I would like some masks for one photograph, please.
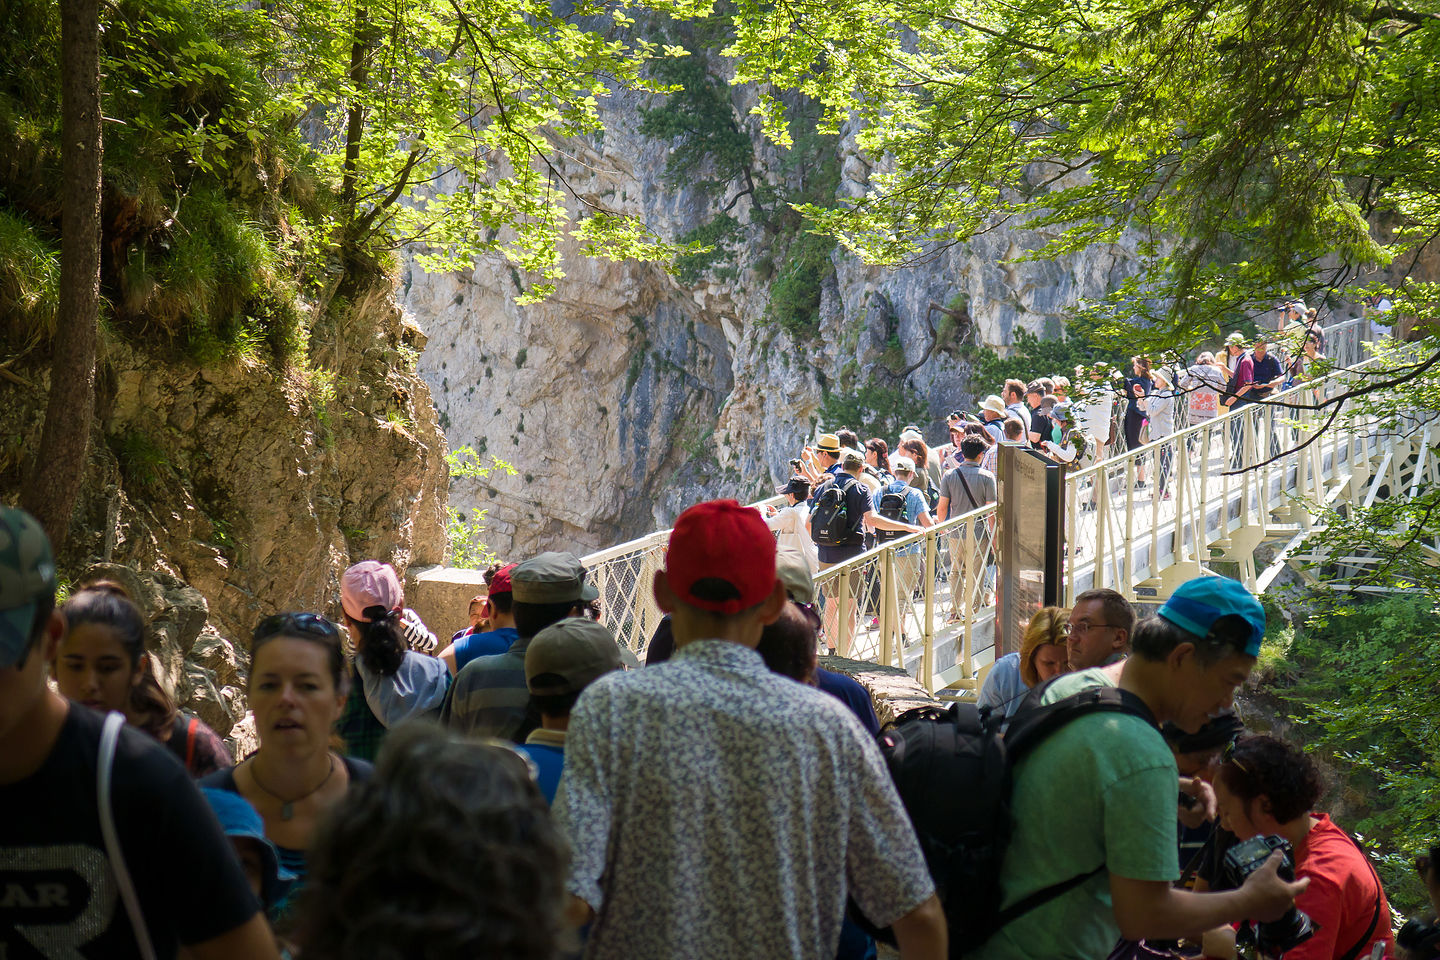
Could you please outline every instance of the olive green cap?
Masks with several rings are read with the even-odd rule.
[[[525,653],[525,671],[527,687],[532,694],[550,696],[577,693],[604,674],[623,668],[620,650],[609,629],[601,624],[583,617],[569,617],[561,620],[541,630],[532,639]]]
[[[597,588],[585,582],[586,572],[580,561],[574,554],[566,552],[545,552],[518,565],[511,571],[512,597],[515,602],[537,604],[569,602],[578,603],[595,600],[598,596]]]

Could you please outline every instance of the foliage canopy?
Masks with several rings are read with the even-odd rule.
[[[1296,720],[1308,738],[1353,780],[1369,807],[1369,815],[1350,827],[1385,841],[1393,852],[1382,863],[1386,891],[1393,905],[1405,912],[1419,912],[1425,896],[1413,870],[1413,857],[1436,843],[1440,835],[1440,794],[1435,788],[1440,747],[1440,701],[1434,696],[1440,681],[1440,639],[1434,629],[1436,610],[1428,599],[1414,597],[1395,598],[1341,606],[1298,625],[1289,654],[1291,682],[1280,687],[1280,695],[1297,709]]]

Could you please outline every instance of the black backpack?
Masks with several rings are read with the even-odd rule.
[[[1078,717],[1099,712],[1126,712],[1154,724],[1153,715],[1137,696],[1114,687],[1092,687],[1050,704],[1018,712],[1001,735],[1005,712],[958,701],[947,708],[923,707],[904,713],[880,732],[878,743],[920,843],[947,920],[951,959],[977,948],[1002,927],[1036,907],[1076,887],[1103,871],[1106,864],[1038,891],[1001,911],[1000,867],[1011,835],[1010,803],[1013,767],[1019,759],[1052,733]],[[886,941],[890,932],[876,930],[852,907],[852,913],[859,924]]]
[[[847,546],[861,542],[858,531],[859,524],[863,518],[850,518],[846,496],[849,485],[860,482],[852,476],[841,475],[822,485],[811,513],[811,538],[817,545],[830,547]]]
[[[881,517],[897,522],[904,522],[907,484],[896,481],[886,487],[879,501],[877,512]],[[888,542],[909,535],[904,531],[877,529],[873,532],[877,542]]]

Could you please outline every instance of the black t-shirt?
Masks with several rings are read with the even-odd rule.
[[[1038,433],[1040,438],[1039,443],[1052,440],[1053,422],[1039,407],[1031,411],[1031,432]]]
[[[98,751],[104,717],[72,703],[54,748],[37,772],[16,784],[0,786],[0,957],[10,960],[57,957],[126,958],[139,956],[130,922],[109,867],[99,821],[96,778]],[[111,802],[119,843],[158,957],[175,957],[178,944],[203,942],[237,929],[261,909],[211,809],[180,763],[146,734],[127,725],[119,737],[113,766]]]

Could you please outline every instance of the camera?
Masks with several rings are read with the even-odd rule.
[[[1237,942],[1242,944],[1253,943],[1257,952],[1274,956],[1283,954],[1311,937],[1315,933],[1310,917],[1292,905],[1288,912],[1278,920],[1266,923],[1246,923],[1240,930]],[[1252,838],[1235,845],[1224,856],[1224,869],[1227,879],[1234,888],[1240,887],[1248,876],[1260,868],[1276,850],[1280,851],[1283,858],[1278,871],[1280,877],[1287,881],[1294,881],[1294,868],[1290,844],[1282,837],[1271,835]]]
[[[799,469],[801,466],[801,460],[798,458],[790,458],[789,463],[792,468]]]

